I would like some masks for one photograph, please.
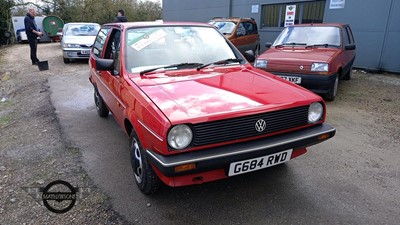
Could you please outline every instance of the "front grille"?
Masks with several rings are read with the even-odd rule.
[[[194,138],[193,141],[193,146],[199,146],[247,138],[263,135],[270,133],[284,130],[301,126],[308,124],[308,106],[298,107],[289,109],[276,111],[254,115],[243,117],[222,120],[197,124],[193,125]],[[255,124],[260,119],[266,120],[266,129],[262,132],[258,132],[255,128]]]

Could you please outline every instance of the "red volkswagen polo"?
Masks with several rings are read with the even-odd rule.
[[[258,170],[286,162],[306,152],[306,147],[322,142],[334,136],[336,129],[324,123],[326,111],[324,102],[320,97],[305,89],[252,66],[226,38],[211,25],[200,23],[168,23],[160,22],[153,22],[106,24],[102,26],[95,41],[90,58],[90,81],[94,87],[94,99],[99,116],[106,117],[111,113],[119,125],[130,138],[130,155],[134,178],[139,189],[147,195],[156,191],[162,183],[174,187],[208,182]],[[252,54],[245,54],[249,59]]]

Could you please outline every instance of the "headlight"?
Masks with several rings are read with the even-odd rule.
[[[63,44],[63,47],[66,48],[80,48],[80,45],[78,44]]]
[[[329,67],[327,63],[312,63],[311,67],[311,71],[327,72],[329,69]]]
[[[175,149],[183,149],[187,147],[191,142],[193,137],[193,135],[192,131],[189,126],[185,125],[179,125],[175,126],[169,131],[167,139],[170,146]]]
[[[308,118],[308,122],[311,123],[315,123],[319,121],[322,117],[324,112],[322,104],[318,102],[313,102],[309,107]]]
[[[257,59],[256,61],[255,59],[254,65],[255,67],[262,68],[267,68],[268,62],[267,60],[263,60]]]

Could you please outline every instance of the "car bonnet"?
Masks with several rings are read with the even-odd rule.
[[[318,96],[296,85],[287,83],[273,75],[262,75],[255,69],[250,67],[246,69],[236,70],[228,72],[216,71],[193,74],[189,76],[181,76],[173,77],[165,76],[134,78],[133,80],[166,116],[171,121],[191,120],[195,118],[206,120],[210,115],[231,114],[264,110],[262,111],[282,108],[302,102],[306,102],[312,99],[320,99]]]

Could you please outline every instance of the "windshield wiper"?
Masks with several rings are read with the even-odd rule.
[[[244,59],[233,58],[229,58],[227,59],[221,60],[214,62],[202,65],[196,68],[197,70],[198,71],[202,69],[211,65],[220,65],[225,64],[238,62],[242,62],[243,60]]]
[[[338,46],[329,44],[325,43],[326,44],[320,44],[308,45],[305,47],[317,47],[321,46],[326,48],[329,47],[340,47]]]
[[[289,43],[290,42],[281,44],[275,46],[275,48],[277,48],[285,46],[289,46],[302,45],[303,47],[303,45],[307,46],[307,44],[305,43],[301,43],[291,42]]]
[[[140,75],[143,75],[150,72],[161,69],[165,69],[177,67],[187,67],[203,65],[202,63],[180,63],[176,64],[172,64],[170,65],[157,67],[149,69],[144,70],[140,72]]]

